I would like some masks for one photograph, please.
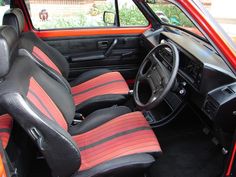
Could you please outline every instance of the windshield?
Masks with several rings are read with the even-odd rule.
[[[198,36],[203,37],[204,37],[203,35],[191,21],[177,6],[167,1],[163,0],[152,0],[152,3],[147,3],[148,5],[162,22],[165,24],[168,24],[182,28]]]

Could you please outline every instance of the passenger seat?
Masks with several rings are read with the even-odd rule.
[[[22,55],[26,55],[32,59],[47,73],[52,77],[61,83],[70,91],[73,96],[73,99],[76,106],[76,110],[82,113],[86,114],[96,110],[102,108],[108,107],[114,105],[119,105],[123,104],[126,100],[129,92],[129,88],[125,80],[122,75],[118,72],[105,69],[98,69],[86,72],[82,74],[68,84],[64,81],[68,79],[69,71],[69,64],[64,56],[58,51],[50,46],[42,40],[36,36],[33,32],[22,32],[24,28],[24,16],[22,11],[18,8],[14,8],[6,12],[3,18],[3,24],[12,26],[16,29],[17,33],[21,40],[20,45]]]

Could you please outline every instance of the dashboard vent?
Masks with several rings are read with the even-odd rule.
[[[233,94],[234,92],[232,89],[227,87],[228,88],[223,89],[223,93],[226,94]]]
[[[204,106],[204,110],[211,119],[213,119],[217,112],[218,108],[219,105],[210,97],[208,97],[207,101],[206,101]]]

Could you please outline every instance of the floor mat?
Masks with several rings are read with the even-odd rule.
[[[163,152],[163,154],[151,168],[149,177],[219,177],[221,174],[224,167],[224,161],[225,157],[221,153],[221,149],[213,144],[208,136],[203,133],[201,123],[196,117],[192,116],[182,115],[183,117],[177,119],[173,122],[165,127],[158,128],[156,131],[157,136],[161,145]]]

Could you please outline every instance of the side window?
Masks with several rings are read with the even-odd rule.
[[[115,5],[114,0],[73,0],[25,0],[25,3],[28,9],[33,25],[37,29],[48,29],[69,28],[73,28],[96,27],[100,27],[111,26],[115,24],[105,23],[103,18],[104,16],[104,11],[109,12],[109,15],[115,15]]]
[[[132,0],[121,0],[123,1],[119,1],[119,12],[120,22],[120,26],[148,26],[149,22],[148,21],[144,16],[142,13],[134,3]]]
[[[6,11],[10,9],[10,0],[0,0],[0,25],[2,25],[2,23],[3,17]]]
[[[117,19],[120,19],[120,26],[147,26],[149,23],[141,12],[137,7],[132,0],[118,0],[119,14],[116,14],[116,9],[115,0],[24,0],[31,18],[32,23],[34,28],[42,30],[49,29],[78,28],[101,27],[118,26]]]
[[[162,22],[164,24],[168,24],[182,28],[189,31],[189,32],[194,33],[199,36],[204,37],[204,36],[193,23],[188,17],[179,7],[172,3],[166,0],[158,0],[157,2],[155,1],[151,2],[153,3],[148,3],[149,6],[157,16]]]

